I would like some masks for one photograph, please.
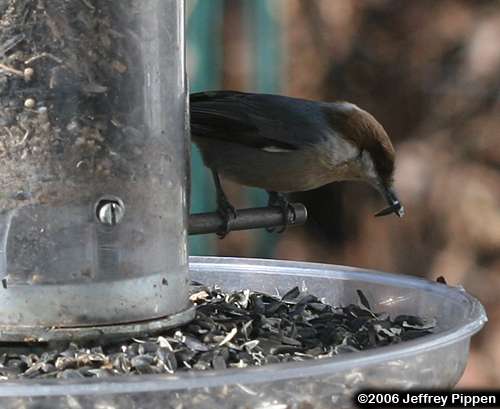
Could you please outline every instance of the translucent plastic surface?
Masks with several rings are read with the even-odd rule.
[[[467,361],[470,337],[484,325],[487,317],[480,303],[461,289],[430,282],[416,278],[379,273],[338,266],[266,260],[211,258],[191,258],[191,275],[193,279],[209,284],[218,284],[227,289],[249,288],[271,292],[287,290],[296,285],[307,287],[311,292],[337,305],[357,302],[356,289],[362,289],[374,309],[395,314],[407,313],[435,317],[439,323],[435,334],[396,345],[309,362],[271,365],[265,367],[185,374],[173,376],[150,376],[104,379],[86,382],[0,383],[1,405],[6,408],[93,408],[148,409],[185,407],[197,409],[228,408],[328,408],[351,407],[351,392],[363,387],[386,387],[409,388],[424,387],[445,388],[453,386],[460,378]]]

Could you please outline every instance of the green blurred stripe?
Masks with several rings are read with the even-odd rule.
[[[251,60],[253,64],[252,70],[253,74],[252,87],[255,92],[270,93],[280,93],[282,88],[281,74],[282,66],[282,26],[276,17],[280,11],[281,1],[275,0],[246,0],[245,9],[248,37],[252,42],[253,56]],[[263,231],[259,231],[258,244],[255,255],[259,257],[272,257],[276,246],[277,236]],[[248,194],[253,205],[260,206],[267,204],[268,194],[260,189],[249,189]]]
[[[221,30],[223,19],[223,0],[187,0],[186,4],[189,15],[187,19],[187,41],[188,69],[191,91],[195,92],[203,90],[220,88],[221,78],[222,50],[223,43]],[[191,184],[191,212],[194,213],[215,210],[215,195],[212,181],[204,166],[198,149],[193,144],[192,155]],[[214,238],[209,235],[189,237],[189,251],[191,255],[203,255],[214,254],[215,250]]]

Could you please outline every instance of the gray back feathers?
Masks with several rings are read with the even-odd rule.
[[[217,139],[261,149],[272,149],[295,150],[307,145],[313,145],[325,139],[324,130],[324,119],[321,110],[322,103],[275,95],[245,93],[232,91],[216,91],[191,94],[190,99],[191,129],[192,135],[196,138],[202,138]]]

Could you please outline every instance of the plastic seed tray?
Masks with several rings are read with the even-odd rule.
[[[436,319],[437,325],[431,335],[393,345],[316,360],[275,364],[259,367],[165,375],[148,375],[81,380],[27,381],[4,382],[0,384],[1,408],[35,408],[39,409],[78,408],[134,409],[173,408],[256,408],[287,409],[352,407],[351,396],[357,390],[368,387],[413,388],[448,388],[454,386],[461,377],[467,361],[470,339],[486,323],[486,315],[480,303],[460,288],[455,288],[421,279],[338,266],[270,260],[201,257],[192,257],[190,261],[191,278],[207,285],[219,285],[227,290],[247,289],[272,293],[278,291],[282,293],[297,285],[335,305],[346,305],[359,302],[357,290],[361,290],[374,310],[387,312],[392,316],[407,314]]]

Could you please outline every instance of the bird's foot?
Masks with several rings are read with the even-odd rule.
[[[231,231],[231,225],[233,221],[237,218],[237,212],[236,210],[227,199],[226,197],[218,197],[218,205],[217,212],[221,217],[223,219],[224,223],[220,230],[216,233],[219,238],[222,239]]]
[[[268,192],[269,196],[268,206],[273,207],[278,207],[281,209],[283,216],[283,226],[279,228],[276,232],[280,234],[284,232],[289,224],[293,224],[296,219],[296,214],[294,208],[283,194],[276,192]],[[265,229],[269,232],[275,232],[275,227],[270,227]]]

